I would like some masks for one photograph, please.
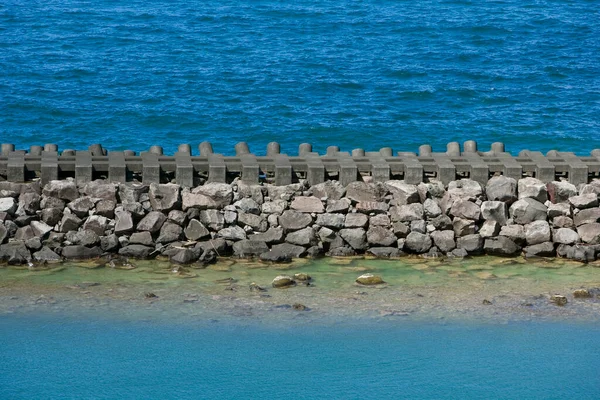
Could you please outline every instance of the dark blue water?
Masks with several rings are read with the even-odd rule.
[[[0,4],[0,140],[25,148],[32,144],[57,143],[63,148],[84,148],[98,141],[110,149],[144,150],[153,144],[163,145],[170,154],[178,144],[212,140],[216,151],[231,154],[234,142],[247,141],[255,152],[263,153],[267,142],[280,141],[285,152],[296,154],[298,143],[311,142],[319,152],[329,145],[339,145],[346,151],[359,146],[370,150],[389,145],[398,150],[415,151],[420,144],[431,143],[436,151],[444,150],[447,141],[475,139],[485,151],[493,141],[504,141],[512,153],[524,148],[539,150],[571,150],[585,155],[600,145],[597,135],[600,127],[600,2],[593,0],[514,0],[480,1],[459,0],[381,1],[308,0],[300,2],[270,1],[149,1],[3,0]]]
[[[364,399],[430,398],[434,399],[507,398],[514,399],[597,399],[600,395],[600,327],[591,325],[571,325],[560,323],[523,323],[504,325],[484,325],[461,323],[442,325],[404,322],[384,323],[373,326],[311,326],[280,327],[200,322],[174,325],[152,323],[58,319],[31,317],[0,317],[0,399],[63,399],[102,398],[135,399],[149,398],[172,399],[192,398],[255,399]]]

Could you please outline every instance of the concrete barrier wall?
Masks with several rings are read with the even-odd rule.
[[[191,145],[182,144],[174,155],[165,155],[161,146],[152,146],[148,151],[137,154],[133,151],[109,151],[99,144],[92,145],[86,150],[59,150],[57,145],[32,146],[27,150],[16,150],[13,144],[2,144],[0,150],[0,181],[25,182],[40,179],[42,184],[71,177],[80,185],[101,178],[113,183],[141,182],[146,184],[173,182],[185,187],[195,187],[207,182],[229,183],[238,177],[247,184],[270,183],[281,187],[304,179],[312,186],[334,178],[344,185],[363,180],[382,182],[392,179],[402,180],[411,185],[438,179],[445,185],[457,179],[467,178],[485,184],[493,175],[501,175],[515,179],[534,177],[545,183],[557,180],[566,180],[577,186],[600,176],[600,149],[591,150],[590,156],[580,157],[571,152],[550,151],[545,155],[539,152],[523,150],[515,156],[505,151],[503,143],[493,143],[489,151],[479,151],[476,141],[467,141],[462,146],[457,142],[449,143],[445,152],[433,152],[431,145],[422,145],[417,152],[394,152],[389,146],[373,152],[357,149],[350,152],[340,151],[339,146],[329,146],[325,154],[314,153],[310,144],[301,144],[295,157],[280,153],[280,145],[275,142],[269,143],[264,155],[254,155],[244,141],[235,145],[235,157],[214,153],[211,143],[203,142],[198,147],[198,154],[194,156]]]

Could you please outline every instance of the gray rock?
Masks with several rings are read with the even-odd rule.
[[[306,255],[306,249],[302,246],[292,244],[288,243],[283,243],[272,246],[271,253],[282,254],[291,258],[298,258],[302,257]],[[261,257],[262,260],[262,254]]]
[[[329,200],[338,200],[344,197],[346,190],[344,186],[338,181],[325,181],[327,182],[317,184],[312,186],[311,189],[314,196],[320,199],[325,198]]]
[[[596,251],[594,246],[582,245],[559,245],[557,249],[557,253],[561,256],[573,260],[585,263],[591,262],[596,260]]]
[[[52,197],[47,197],[43,196],[40,202],[40,207],[41,209],[50,208],[58,208],[62,210],[66,206],[66,202],[60,199]]]
[[[72,201],[79,197],[79,193],[76,185],[73,180],[54,180],[47,183],[44,187],[42,192],[44,196],[51,197],[55,197],[64,200],[68,201]]]
[[[28,226],[19,227],[15,233],[14,237],[15,238],[13,239],[26,241],[27,240],[35,237],[35,233],[31,227],[31,226],[26,225]]]
[[[453,250],[449,253],[448,254],[449,257],[458,258],[464,258],[468,256],[468,252],[464,249],[460,248],[462,249],[455,249]]]
[[[398,205],[403,205],[420,202],[420,197],[418,191],[417,186],[398,180],[389,180],[384,183],[385,186],[390,193],[392,193],[394,199]]]
[[[266,243],[261,241],[251,240],[246,239],[238,241],[233,244],[233,251],[235,256],[242,258],[258,256],[263,253],[270,251]]]
[[[137,220],[138,220],[144,217],[146,212],[144,208],[141,203],[137,202],[139,203],[125,203],[121,204],[121,209],[124,211],[130,212],[133,218]]]
[[[347,198],[343,198],[339,200],[334,200],[328,199],[327,201],[327,205],[326,212],[329,213],[347,213],[351,205],[351,201]]]
[[[483,188],[481,184],[473,180],[467,179],[462,179],[449,182],[448,187],[447,193],[454,198],[459,198],[465,200],[474,201],[481,197],[483,193]]]
[[[521,252],[521,247],[507,237],[503,236],[497,236],[499,237],[485,239],[484,244],[484,249],[485,253],[489,255],[506,256],[515,256]]]
[[[568,201],[574,207],[580,209],[586,209],[594,207],[598,207],[598,197],[596,193],[586,194],[577,196],[569,197]]]
[[[364,228],[367,226],[369,219],[366,215],[359,213],[349,213],[351,214],[346,214],[345,219],[344,227],[347,228]]]
[[[20,195],[19,198],[18,207],[16,213],[18,215],[35,215],[40,208],[40,203],[41,199],[40,195],[34,192],[27,192]]]
[[[187,219],[187,217],[186,213],[180,210],[173,210],[168,213],[167,219],[172,222],[180,226],[184,225]],[[200,214],[202,217],[202,212]]]
[[[309,247],[313,245],[316,245],[317,241],[316,235],[314,230],[310,227],[307,227],[300,230],[289,233],[285,236],[285,241],[289,243],[302,246]]]
[[[143,184],[129,183],[121,183],[118,187],[118,195],[120,202],[124,204],[135,203],[139,202],[142,194],[148,193],[149,189],[147,185]]]
[[[367,242],[374,246],[379,246],[388,247],[397,243],[397,239],[393,232],[388,229],[384,227],[379,226],[375,226],[369,228],[367,232]]]
[[[32,251],[36,251],[41,249],[42,247],[42,243],[39,237],[35,237],[25,241],[25,243],[26,247]]]
[[[18,265],[28,263],[31,259],[31,255],[25,244],[25,241],[18,240],[14,241],[0,245],[0,260],[5,261],[11,265]]]
[[[324,213],[326,214],[321,214],[317,215],[316,224],[327,227],[336,229],[340,229],[344,227],[345,222],[345,218],[344,214],[328,213]]]
[[[82,245],[88,247],[92,247],[100,244],[100,238],[94,231],[88,230],[83,230],[79,231],[72,231],[67,233],[65,239],[75,245]]]
[[[71,259],[87,259],[99,257],[102,253],[101,248],[96,246],[94,247],[87,247],[83,245],[70,245],[62,248],[62,252],[61,253],[64,258]]]
[[[0,198],[0,212],[5,212],[8,214],[13,215],[14,213],[17,209],[18,204],[13,197],[5,197],[4,198]]]
[[[38,262],[49,262],[49,263],[62,261],[62,257],[57,254],[49,248],[45,246],[43,246],[40,250],[33,253],[33,259]]]
[[[228,243],[225,239],[221,238],[212,239],[207,241],[197,243],[196,246],[202,249],[203,255],[208,252],[213,251],[219,256],[224,256],[230,253],[231,249]]]
[[[99,199],[111,200],[116,201],[117,189],[117,185],[101,180],[94,180],[94,181],[86,183],[82,189],[82,193],[87,196],[94,198]]]
[[[354,202],[371,201],[382,201],[387,193],[386,189],[383,185],[379,184],[372,183],[368,183],[357,181],[349,184],[346,188],[346,197]]]
[[[526,239],[525,232],[525,228],[520,225],[509,225],[507,226],[503,226],[500,231],[499,235],[504,236],[510,238],[514,242],[518,244],[523,244]]]
[[[600,182],[598,179],[594,179],[590,184],[586,184],[581,187],[580,186],[579,194],[581,195],[593,193],[593,194],[600,195]]]
[[[231,186],[224,183],[211,182],[201,186],[197,187],[192,190],[192,194],[200,194],[208,197],[211,201],[212,206],[206,208],[222,208],[232,203],[233,197],[233,191]]]
[[[159,211],[165,213],[167,213],[172,210],[179,208],[181,204],[180,186],[176,184],[159,184],[153,183],[150,184],[148,193],[151,206],[154,211]]]
[[[481,214],[480,207],[474,203],[469,201],[459,199],[453,203],[449,213],[453,216],[464,219],[478,221]]]
[[[284,200],[272,200],[266,202],[262,204],[262,208],[261,209],[263,214],[275,214],[280,215],[286,210],[288,206],[288,202]]]
[[[291,203],[290,207],[295,210],[304,213],[322,213],[326,211],[320,199],[316,197],[312,196],[308,197],[304,196],[297,196]]]
[[[108,228],[109,221],[106,217],[97,215],[92,215],[86,219],[83,225],[83,229],[95,232],[98,236],[102,236]]]
[[[158,237],[155,242],[163,244],[174,242],[180,240],[183,234],[183,228],[177,224],[168,220],[162,226]]]
[[[218,231],[218,236],[226,240],[234,240],[232,241],[242,240],[246,239],[246,232],[241,227],[237,226],[231,226],[233,227],[228,227]]]
[[[394,222],[392,225],[393,231],[396,237],[399,238],[404,238],[410,233],[410,229],[408,225],[406,223],[400,222]]]
[[[384,214],[376,214],[376,215],[369,217],[369,223],[368,221],[369,226],[381,226],[388,227],[391,225],[391,221],[388,215]]]
[[[581,225],[577,227],[577,232],[579,236],[584,243],[593,244],[600,244],[600,223],[595,222],[593,223],[589,223]]]
[[[241,212],[239,212],[238,217],[237,224],[242,227],[249,226],[255,231],[264,232],[268,229],[268,222],[263,216]]]
[[[189,240],[195,241],[203,239],[209,237],[210,233],[208,229],[199,221],[195,219],[189,221],[187,226],[184,230],[185,237]]]
[[[426,199],[423,204],[424,213],[427,218],[428,219],[432,219],[437,217],[441,215],[442,211],[437,202],[431,199]]]
[[[423,233],[427,233],[427,225],[425,221],[421,220],[417,220],[415,221],[411,221],[410,224],[410,230],[414,232]]]
[[[149,231],[146,231],[142,232],[136,232],[132,233],[129,239],[129,244],[133,245],[134,244],[138,244],[148,246],[154,246],[155,244],[153,240],[152,236]]]
[[[69,232],[70,231],[77,230],[81,224],[84,222],[74,214],[64,214],[59,225],[59,231],[63,233]]]
[[[47,224],[51,226],[57,225],[60,221],[63,216],[62,209],[54,208],[46,208],[48,209],[43,209],[40,213],[40,219]]]
[[[219,210],[202,210],[199,217],[202,224],[212,231],[219,231],[225,227],[225,218]]]
[[[365,230],[361,228],[346,228],[348,229],[343,229],[339,231],[339,233],[343,240],[351,246],[355,250],[364,250],[368,247],[367,243],[367,239]]]
[[[573,219],[576,226],[598,222],[600,221],[600,208],[591,208],[579,211],[578,213],[574,215]]]
[[[330,243],[335,239],[340,237],[335,233],[336,232],[326,227],[321,227],[323,228],[320,228],[317,234],[317,235],[321,241],[322,242],[326,243]]]
[[[94,211],[96,215],[100,215],[109,218],[114,218],[114,213],[116,206],[116,201],[112,200],[101,200],[96,203],[95,207],[95,211]]]
[[[551,241],[551,232],[550,227],[547,221],[535,221],[525,226],[525,235],[526,241],[528,245],[533,245],[545,242]]]
[[[5,239],[8,237],[8,232],[6,228],[3,224],[0,224],[0,244],[4,243]]]
[[[356,208],[357,212],[364,213],[364,214],[379,213],[377,214],[386,213],[389,209],[389,205],[384,202],[380,202],[365,201],[357,203]]]
[[[460,237],[476,233],[477,229],[477,226],[473,220],[464,219],[457,217],[455,217],[452,222],[452,226],[456,237]]]
[[[453,229],[453,227],[452,220],[446,215],[441,215],[437,217],[436,217],[429,222],[437,229],[435,230],[444,230]]]
[[[173,252],[169,254],[169,261],[176,264],[183,264],[181,265],[191,264],[197,261],[200,255],[199,252],[193,250],[189,248],[179,248],[173,250]]]
[[[85,196],[86,197],[81,197],[74,200],[67,204],[67,207],[71,210],[73,214],[77,215],[80,218],[84,218],[89,215],[90,210],[92,210],[95,206],[95,202],[91,197]]]
[[[500,176],[495,176],[488,180],[485,190],[488,201],[502,201],[510,204],[517,200],[517,181],[513,178],[502,175]]]
[[[410,251],[418,254],[422,254],[427,252],[432,246],[432,241],[431,237],[427,234],[423,234],[415,232],[411,232],[407,237],[405,243],[405,248]]]
[[[236,182],[238,194],[243,198],[250,198],[260,205],[264,204],[264,196],[266,192],[266,187],[259,185],[250,183],[246,183],[238,179]]]
[[[119,254],[125,257],[129,257],[138,259],[142,259],[149,258],[154,251],[154,247],[147,246],[136,244],[128,245],[119,249]]]
[[[331,248],[326,254],[327,256],[334,257],[347,257],[356,255],[356,251],[352,248],[347,246],[341,246],[343,247],[339,247]]]
[[[537,244],[528,246],[523,249],[525,258],[542,257],[552,257],[556,254],[553,242],[544,242]]]
[[[451,252],[456,246],[456,243],[454,237],[454,231],[450,230],[444,230],[440,231],[435,231],[430,234],[431,238],[432,238],[435,245],[439,250],[445,253]]]
[[[530,177],[526,177],[528,178],[523,178],[518,181],[518,199],[529,198],[533,198],[539,202],[543,203],[548,200],[548,195],[546,186],[543,182],[538,179]]]
[[[371,247],[373,248],[369,248],[367,252],[372,255],[378,258],[397,258],[403,255],[402,251],[395,247]]]
[[[547,216],[547,207],[538,201],[531,198],[524,198],[513,203],[509,210],[510,215],[515,223],[524,225],[537,220],[546,220]]]
[[[565,216],[557,216],[552,219],[552,226],[556,228],[574,228],[575,226],[573,219]]]
[[[45,237],[51,232],[53,228],[47,224],[43,222],[39,221],[32,221],[30,224],[31,227],[35,236],[38,237],[44,238]]]
[[[138,223],[137,228],[138,231],[147,231],[151,233],[155,233],[159,232],[162,226],[167,219],[167,218],[162,212],[156,211],[151,211]]]
[[[277,186],[271,185],[267,186],[268,195],[271,200],[281,200],[290,201],[296,192],[301,192],[304,188],[304,184],[300,183],[297,183],[284,186]]]
[[[281,227],[283,227],[286,232],[298,230],[302,229],[312,224],[312,218],[309,214],[303,213],[293,210],[286,210],[279,218],[279,223]]]
[[[572,184],[568,182],[564,181],[554,181],[547,184],[547,187],[549,198],[552,203],[556,203],[567,202],[569,198],[577,195],[577,188]]]
[[[570,245],[577,243],[579,240],[579,236],[577,232],[571,229],[565,228],[559,228],[553,232],[553,241],[556,243]]]
[[[248,237],[251,240],[255,240],[262,241],[268,244],[279,243],[283,241],[284,235],[283,228],[277,227],[279,228],[270,228],[263,233],[257,233],[253,234]]]
[[[134,229],[132,214],[128,211],[115,211],[115,226],[114,231],[118,236],[132,232]],[[62,227],[65,220],[66,214],[63,218],[63,223],[61,223],[61,232],[66,232]]]
[[[495,221],[502,225],[506,225],[508,218],[508,211],[506,203],[501,201],[484,201],[481,205],[481,217],[487,221]]]
[[[565,216],[570,217],[572,216],[571,205],[568,203],[559,203],[555,204],[553,203],[549,203],[547,213],[549,218],[554,218],[558,216]]]
[[[423,205],[419,203],[413,203],[411,204],[403,205],[399,206],[391,207],[390,214],[392,221],[409,222],[415,220],[420,220],[424,219],[424,214]]]
[[[424,186],[427,195],[433,198],[442,198],[445,194],[446,192],[444,184],[441,181],[437,180],[431,180],[428,182],[419,184],[419,186]]]
[[[107,236],[102,236],[100,239],[100,247],[102,251],[107,252],[113,252],[117,250],[119,246],[119,242],[118,238],[115,234],[111,234]]]
[[[484,239],[478,234],[471,234],[463,237],[459,237],[457,241],[457,247],[462,248],[466,250],[468,254],[479,254],[483,251]]]
[[[233,204],[236,208],[236,209],[240,210],[245,213],[253,214],[258,215],[261,213],[261,207],[254,199],[250,198],[244,198],[237,201]]]
[[[501,226],[498,222],[491,220],[486,220],[482,225],[479,231],[479,233],[483,238],[494,237],[498,235],[500,231],[501,227]]]

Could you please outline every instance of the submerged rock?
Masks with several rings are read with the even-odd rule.
[[[384,284],[385,282],[382,278],[381,276],[375,275],[368,273],[370,274],[364,274],[358,277],[355,282],[362,285],[373,285]]]
[[[294,279],[287,275],[278,275],[278,276],[274,278],[272,282],[272,286],[275,288],[285,288],[293,286],[295,286],[296,283]]]
[[[568,301],[566,297],[562,295],[555,294],[550,297],[550,301],[555,304],[559,306],[563,306],[567,304]]]

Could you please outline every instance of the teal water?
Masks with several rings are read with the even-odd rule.
[[[402,151],[417,151],[418,146],[428,142],[441,152],[449,141],[477,140],[485,151],[494,141],[504,141],[509,151],[558,149],[586,154],[600,144],[598,140],[600,101],[600,2],[585,0],[515,0],[493,1],[448,0],[394,1],[238,1],[234,0],[178,1],[49,0],[45,1],[4,0],[0,4],[0,142],[15,143],[19,149],[35,144],[58,143],[60,148],[84,148],[97,141],[110,149],[144,150],[155,143],[171,154],[181,142],[196,145],[205,139],[213,142],[216,151],[231,155],[235,142],[247,141],[256,153],[264,154],[266,143],[279,140],[285,153],[296,154],[298,143],[309,142],[321,153],[331,144],[348,151],[358,147],[374,150],[386,145]]]
[[[440,324],[401,322],[360,325],[280,326],[199,321],[180,324],[81,319],[59,319],[40,316],[17,317],[3,316],[0,320],[0,397],[4,399],[98,399],[107,398],[132,399],[149,398],[172,399],[192,398],[263,399],[267,398],[328,399],[390,398],[469,399],[598,398],[600,387],[598,372],[600,366],[599,325],[554,323],[518,323],[503,325],[486,325],[458,323]]]

